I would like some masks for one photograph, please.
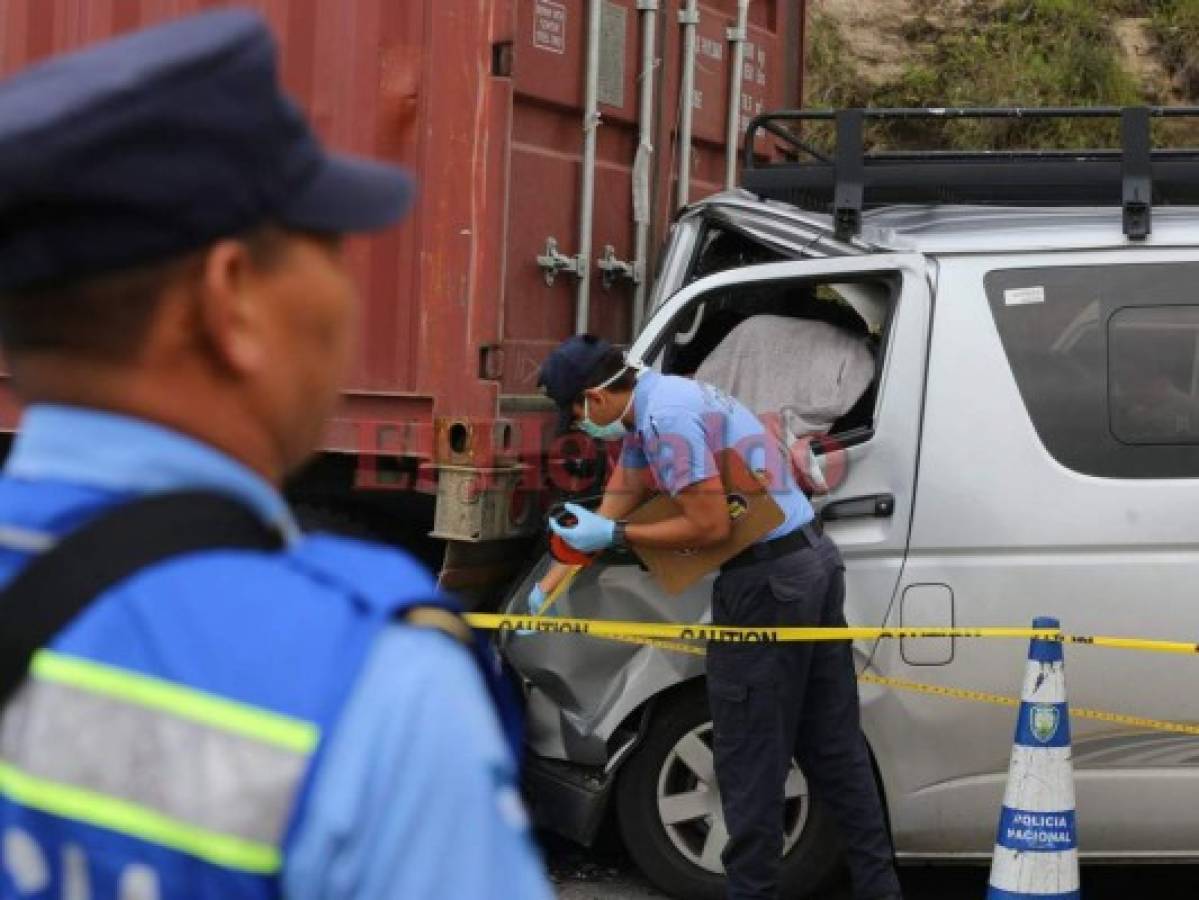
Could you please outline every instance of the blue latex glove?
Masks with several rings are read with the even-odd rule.
[[[540,584],[535,584],[529,593],[527,600],[527,604],[530,615],[537,616],[542,614],[542,609],[547,601],[547,596],[540,586]],[[550,614],[554,614],[554,608],[551,607]]]
[[[552,518],[549,523],[552,530],[574,549],[587,553],[592,553],[604,550],[612,545],[615,527],[614,521],[592,512],[577,504],[567,502],[564,509],[578,518],[577,524],[571,527],[564,527]]]
[[[535,583],[528,595],[527,600],[528,613],[532,616],[538,616],[542,614],[542,610],[547,600],[547,596],[538,583]],[[535,635],[535,631],[527,629],[517,629],[516,633],[522,636]],[[547,613],[550,615],[556,615],[556,609],[552,606]]]

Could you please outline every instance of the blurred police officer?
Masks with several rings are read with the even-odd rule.
[[[0,575],[9,601],[25,573],[102,517],[181,490],[217,494],[275,537],[275,547],[202,550],[162,560],[107,588],[39,651],[0,719],[0,897],[545,898],[551,896],[516,793],[514,756],[488,695],[487,678],[428,575],[400,552],[341,538],[301,535],[279,491],[280,482],[316,449],[347,363],[355,300],[339,245],[340,235],[394,223],[408,204],[411,183],[397,168],[327,154],[277,84],[275,47],[262,21],[251,12],[227,11],[184,19],[39,65],[0,84],[0,344],[26,411],[0,483]],[[438,628],[418,627],[403,615],[418,606],[441,614]]]
[[[723,565],[712,595],[712,618],[715,625],[758,627],[845,626],[843,564],[834,543],[813,530],[814,511],[796,483],[784,453],[766,453],[770,440],[761,422],[738,401],[708,384],[630,367],[621,353],[600,339],[587,335],[572,337],[554,350],[541,369],[540,382],[561,411],[561,422],[599,439],[625,441],[597,512],[569,503],[579,522],[569,528],[554,522],[550,526],[574,548],[590,553],[621,545],[679,549],[716,545],[729,535],[730,521],[716,456],[725,448],[738,448],[752,468],[769,471],[772,495],[785,513],[784,523]],[[783,841],[784,785],[794,752],[817,797],[833,810],[845,839],[855,898],[889,900],[901,896],[882,809],[859,719],[858,695],[849,642],[754,644],[712,642],[707,649],[707,687],[713,722],[715,767],[729,840],[723,855],[731,900],[777,898]],[[647,525],[621,521],[654,491],[667,491],[678,503],[678,516]],[[558,566],[534,591],[528,603],[535,612],[564,570]]]

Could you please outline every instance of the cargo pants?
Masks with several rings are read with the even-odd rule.
[[[860,722],[858,695],[850,641],[762,644],[712,642],[708,648],[707,683],[712,716],[715,765],[729,841],[722,857],[728,877],[728,900],[777,900],[783,839],[784,784],[794,749],[813,795],[831,811],[844,839],[855,899],[870,900],[901,897],[883,811]],[[829,538],[817,536],[814,544],[773,560],[764,560],[723,572],[716,581],[713,599],[713,624],[733,626],[844,626],[844,567],[838,550]]]

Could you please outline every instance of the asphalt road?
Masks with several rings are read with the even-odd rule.
[[[560,900],[663,900],[667,897],[650,886],[619,847],[603,848],[590,852],[548,838],[547,858]],[[1149,900],[1174,900],[1199,896],[1199,866],[1084,866],[1082,896],[1087,900],[1128,900],[1133,897]],[[977,867],[941,866],[904,866],[900,871],[906,900],[982,900],[986,893],[987,869]],[[853,900],[846,881],[843,877],[839,883],[810,900]]]

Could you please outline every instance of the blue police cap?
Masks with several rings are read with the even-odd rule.
[[[255,12],[231,10],[191,16],[45,61],[0,83],[0,291],[106,272],[168,257],[269,222],[296,229],[334,233],[371,230],[397,221],[410,203],[413,184],[400,168],[325,152],[296,105],[283,94],[278,82],[275,43],[265,23]]]
[[[573,423],[573,401],[590,385],[591,377],[599,364],[611,349],[611,344],[603,339],[586,333],[570,337],[553,350],[543,363],[538,373],[538,383],[559,408],[559,431],[566,431]]]

